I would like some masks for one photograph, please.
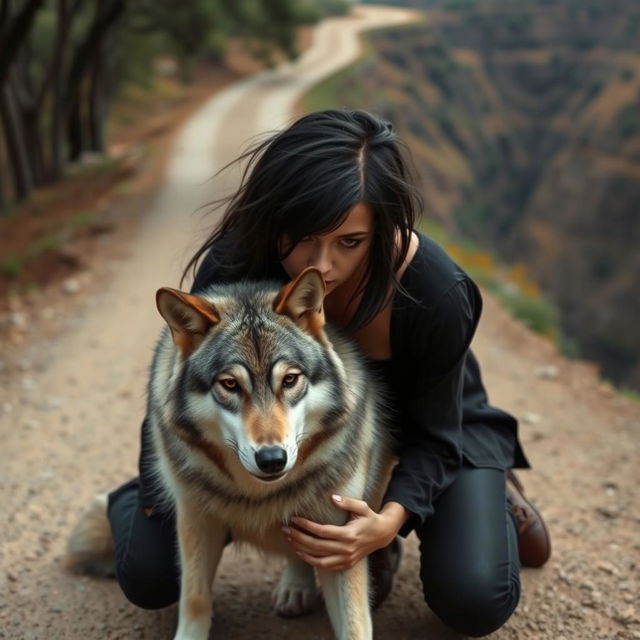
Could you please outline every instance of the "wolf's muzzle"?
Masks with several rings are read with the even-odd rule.
[[[285,468],[287,461],[287,452],[281,446],[269,446],[260,448],[255,454],[256,463],[259,469],[266,474],[273,475],[278,474]]]

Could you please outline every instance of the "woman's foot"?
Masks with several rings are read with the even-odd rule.
[[[507,495],[510,500],[515,518],[517,523],[519,556],[522,565],[528,567],[539,567],[545,564],[551,555],[551,544],[549,532],[540,513],[535,508],[524,496],[524,488],[512,470],[508,470],[506,476]]]

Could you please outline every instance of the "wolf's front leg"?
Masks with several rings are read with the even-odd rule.
[[[373,637],[369,598],[368,569],[368,558],[364,557],[353,568],[342,571],[317,570],[328,613],[337,639],[342,640],[369,640]]]
[[[302,615],[312,610],[317,599],[317,595],[314,571],[310,565],[300,560],[288,559],[287,564],[272,595],[272,600],[275,611],[281,616],[294,617]]]
[[[210,629],[212,606],[212,585],[216,570],[223,550],[226,537],[226,531],[222,524],[210,517],[202,514],[202,509],[185,501],[177,503],[177,528],[181,568],[181,586],[178,627],[173,640],[206,640]]]

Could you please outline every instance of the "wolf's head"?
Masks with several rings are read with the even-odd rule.
[[[279,290],[272,285],[261,283],[243,283],[214,287],[198,296],[166,288],[160,289],[157,295],[158,309],[168,324],[176,347],[169,384],[173,396],[171,421],[181,438],[205,450],[209,458],[233,476],[244,470],[262,482],[272,482],[284,477],[311,448],[335,428],[345,407],[346,390],[343,365],[326,337],[323,307],[324,283],[319,270],[310,268]]]

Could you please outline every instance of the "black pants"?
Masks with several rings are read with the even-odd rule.
[[[465,635],[478,637],[491,633],[503,625],[516,608],[520,593],[519,565],[516,526],[505,492],[505,476],[502,470],[463,467],[456,480],[435,502],[435,512],[416,533],[420,540],[421,565],[420,572],[425,600],[437,616],[453,629]],[[167,606],[179,600],[179,575],[174,518],[159,514],[145,515],[139,500],[137,477],[110,494],[108,510],[115,546],[117,579],[126,597],[133,603],[141,607],[153,609]]]

